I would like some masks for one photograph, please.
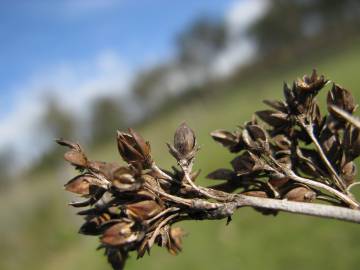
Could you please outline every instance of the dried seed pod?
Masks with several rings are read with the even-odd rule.
[[[128,257],[128,252],[123,249],[119,248],[106,247],[105,255],[107,256],[108,260],[108,261],[111,265],[113,269],[119,270],[123,270],[125,265],[126,260]]]
[[[76,193],[82,195],[89,195],[93,193],[91,192],[96,190],[92,189],[92,187],[97,187],[105,189],[107,188],[107,183],[106,183],[94,176],[90,174],[84,174],[76,176],[72,179],[66,184],[65,185],[65,189],[70,192]]]
[[[182,239],[185,235],[185,234],[184,230],[178,227],[174,227],[176,228],[171,228],[169,234],[169,240],[166,245],[169,252],[173,255],[177,255],[182,249]]]
[[[103,213],[88,219],[80,228],[79,233],[87,235],[97,235],[101,234],[101,226],[106,222],[111,220],[111,218],[110,214],[106,213]]]
[[[189,128],[186,124],[187,123],[182,123],[178,128],[175,133],[174,138],[174,146],[176,150],[184,156],[188,155],[188,154],[194,150],[196,144],[196,140],[195,135],[192,129]]]
[[[328,80],[327,81],[323,75],[318,75],[316,70],[314,69],[311,75],[312,76],[304,75],[302,79],[299,79],[295,81],[295,88],[297,92],[299,95],[308,94],[315,94],[324,87]]]
[[[285,168],[290,169],[292,169],[293,165],[293,161],[291,157],[291,151],[289,150],[281,150],[283,151],[278,151],[274,153],[274,156],[278,164]]]
[[[210,133],[214,140],[220,143],[224,146],[227,147],[235,145],[239,142],[239,138],[234,133],[224,130],[215,130]]]
[[[343,143],[343,148],[346,159],[348,161],[354,160],[356,158],[360,155],[360,131],[359,129],[352,126],[348,126],[345,130],[344,134]]]
[[[328,109],[329,113],[339,121],[341,122],[343,121],[342,117],[337,114],[332,108],[332,106],[335,106],[351,114],[354,112],[357,107],[357,105],[353,97],[349,91],[334,83],[332,88],[329,92],[327,98]]]
[[[75,166],[84,167],[87,165],[87,159],[85,155],[81,152],[76,151],[74,150],[70,150],[64,154],[64,158],[73,165]]]
[[[326,120],[322,118],[319,105],[315,102],[312,102],[307,116],[308,118],[307,120],[313,124],[313,128],[317,133],[317,130],[320,130],[322,123],[323,125],[323,120]]]
[[[279,134],[272,138],[272,139],[274,143],[277,147],[278,149],[283,150],[289,150],[291,147],[291,143],[290,139],[286,136],[282,134]]]
[[[355,164],[352,161],[347,163],[341,168],[341,176],[344,181],[347,187],[348,186],[355,182],[356,177],[357,173],[357,169]]]
[[[302,186],[299,186],[292,189],[285,194],[284,197],[285,198],[291,201],[306,202],[310,202],[316,199],[316,193],[312,190],[306,187]]]
[[[327,176],[326,171],[324,167],[322,162],[320,161],[319,156],[317,152],[311,149],[309,149],[297,147],[296,150],[297,166],[301,171],[307,175],[309,175],[316,178],[322,176],[320,175],[324,175]]]
[[[244,143],[249,150],[262,151],[268,152],[269,151],[269,147],[268,136],[264,129],[257,125],[247,125],[243,131],[242,134],[242,139]]]
[[[128,133],[118,131],[117,137],[118,147],[119,152],[123,160],[131,164],[140,164],[144,168],[150,168],[152,163],[152,159],[150,153],[150,144],[143,139],[140,135],[130,128]]]
[[[145,201],[140,201],[135,203],[129,204],[126,207],[126,211],[128,215],[129,216],[135,219],[144,220],[146,220],[159,214],[163,209],[164,211],[164,207],[152,200],[143,200]]]
[[[287,104],[286,103],[282,101],[272,100],[265,100],[262,102],[274,109],[283,113],[287,114],[288,112]]]
[[[260,111],[257,111],[256,114],[259,118],[269,125],[275,127],[280,127],[289,124],[290,120],[289,122],[288,116],[287,114],[282,112],[271,110],[264,110]]]
[[[266,170],[268,167],[254,154],[249,151],[245,151],[243,154],[237,157],[231,161],[231,163],[234,169],[238,176],[251,173],[262,170]]]
[[[64,159],[73,165],[79,167],[86,167],[88,162],[87,158],[82,149],[80,145],[66,140],[60,139],[56,140],[56,142],[60,145],[65,146],[70,148],[71,149],[64,154]]]
[[[289,114],[298,114],[297,106],[298,102],[296,100],[295,94],[292,90],[287,83],[284,82],[283,87],[283,92],[285,99],[285,101],[289,109]]]
[[[283,186],[287,183],[289,182],[290,178],[281,174],[277,175],[276,174],[272,174],[269,179],[268,182],[274,187],[278,189]]]
[[[175,132],[174,137],[174,145],[172,145],[168,144],[169,150],[172,155],[179,161],[186,162],[190,162],[193,158],[197,150],[198,150],[196,146],[196,138],[194,133],[192,129],[189,128],[186,124],[187,123],[182,123],[177,129]]]
[[[96,172],[101,174],[107,179],[110,181],[114,178],[113,177],[114,172],[118,170],[121,166],[118,164],[113,162],[111,163],[100,161],[89,161],[88,163],[88,167],[91,171]]]
[[[268,198],[268,194],[264,191],[258,190],[253,190],[255,191],[250,191],[242,192],[241,194],[243,195],[255,197],[266,198]]]
[[[136,191],[136,195],[138,198],[142,198],[146,200],[147,199],[153,200],[157,200],[158,198],[158,196],[151,192],[147,190],[139,189],[141,190]]]
[[[100,239],[102,243],[111,246],[123,246],[136,242],[140,241],[144,236],[143,232],[135,228],[135,222],[128,219],[123,218],[117,223],[116,223],[107,229],[105,231],[103,234]]]
[[[128,167],[120,167],[112,173],[112,176],[111,181],[113,186],[119,191],[134,191],[139,189],[142,185],[143,181],[141,177],[137,177],[132,169]]]
[[[244,147],[240,134],[237,132],[231,132],[224,130],[216,130],[210,133],[210,134],[214,140],[220,143],[224,146],[228,148],[230,152],[237,153],[235,152],[240,152]]]
[[[267,135],[264,129],[257,125],[248,125],[247,124],[246,129],[249,133],[253,140],[258,141],[267,141]]]
[[[248,130],[244,129],[242,133],[242,139],[244,143],[245,144],[247,149],[253,149],[257,146],[256,145],[253,139],[249,133]]]
[[[95,203],[97,201],[93,198],[95,197],[91,197],[85,200],[79,201],[74,201],[69,203],[70,206],[76,207],[76,208],[89,206]]]
[[[73,150],[79,150],[77,151],[81,150],[81,149],[80,145],[67,140],[61,139],[57,139],[55,140],[59,145],[67,147]]]
[[[170,225],[166,225],[160,229],[160,233],[157,238],[156,240],[157,244],[161,247],[166,247],[167,244],[170,240],[170,232],[169,234],[170,229]]]
[[[305,116],[310,118],[314,116],[314,108],[313,110],[314,102],[314,98],[320,90],[324,87],[327,82],[324,76],[318,76],[315,69],[310,77],[306,75],[301,79],[295,80],[291,89],[290,89],[288,85],[284,83],[284,94],[289,110],[289,114],[294,116],[302,114]]]
[[[150,249],[148,244],[150,237],[151,236],[145,236],[144,238],[139,245],[136,250],[137,250],[137,259],[142,258],[145,254],[147,251],[149,255],[150,253]]]
[[[319,139],[320,143],[325,154],[332,161],[336,161],[339,157],[341,150],[339,138],[337,134],[332,133],[329,129],[325,129],[321,134],[320,138]]]

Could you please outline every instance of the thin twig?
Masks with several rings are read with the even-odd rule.
[[[173,202],[183,205],[187,206],[191,206],[192,205],[192,201],[190,199],[186,199],[176,196],[169,194],[157,187],[157,188],[152,187],[151,185],[145,184],[145,187],[149,189],[149,190],[162,196],[166,199]]]
[[[148,220],[147,219],[147,224],[149,224],[166,214],[171,212],[175,212],[179,210],[181,208],[174,207],[170,207],[172,208],[168,208],[158,214],[152,218]]]
[[[335,111],[338,115],[348,122],[353,125],[357,128],[360,129],[360,120],[356,117],[355,117],[347,112],[335,106],[331,106],[331,109]]]
[[[314,144],[316,149],[329,172],[336,184],[341,190],[346,192],[346,187],[343,181],[339,176],[327,158],[321,146],[315,136],[313,132],[313,128],[312,125],[309,125],[305,124],[303,120],[299,119],[298,119],[300,124],[305,130],[311,139]]]
[[[151,169],[159,175],[159,177],[163,177],[161,178],[172,181],[173,179],[173,178],[164,172],[154,163],[152,163],[151,168]]]
[[[340,206],[341,204],[340,202],[331,197],[322,195],[319,195],[315,198],[318,200],[325,201],[323,202],[331,203],[331,204]]]
[[[353,199],[349,196],[325,184],[305,178],[301,177],[297,175],[291,171],[287,170],[287,175],[292,179],[298,182],[314,187],[321,188],[336,196],[351,207],[355,209],[359,209],[359,204]]]
[[[208,198],[217,200],[218,201],[226,201],[228,200],[221,197],[211,194],[202,188],[197,186],[191,179],[190,174],[189,176],[189,171],[188,167],[182,166],[181,167],[183,171],[185,180],[187,181],[190,186],[200,194],[201,194]]]
[[[157,227],[152,235],[153,236],[149,239],[148,244],[149,248],[151,248],[156,238],[159,233],[161,228],[165,225],[172,219],[178,216],[179,214],[177,213],[175,214],[173,214],[164,219]]]
[[[323,189],[330,193],[334,195],[353,208],[359,208],[359,206],[358,202],[351,197],[346,194],[339,191],[335,189],[330,186],[318,181],[316,181],[302,177],[299,176],[292,171],[282,166],[271,156],[270,155],[270,159],[281,171],[283,173],[291,179],[300,183],[314,187]]]
[[[355,186],[360,185],[360,182],[355,182],[351,184],[347,187],[347,190],[349,191]]]

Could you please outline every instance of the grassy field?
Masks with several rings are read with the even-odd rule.
[[[242,209],[233,218],[233,222],[227,227],[224,221],[185,222],[181,225],[189,234],[185,239],[183,252],[176,257],[169,255],[164,249],[154,248],[151,255],[137,261],[134,256],[128,261],[128,269],[224,269],[359,269],[360,261],[360,226],[347,223],[282,213],[277,217],[265,217],[250,209]],[[72,173],[70,168],[63,167],[56,171],[45,171],[29,176],[25,176],[8,192],[0,196],[1,217],[0,230],[0,269],[44,269],[65,269],[69,270],[82,269],[92,270],[109,269],[102,254],[96,251],[97,239],[76,234],[81,221],[79,217],[74,216],[75,211],[65,205],[72,198],[62,190],[62,186]],[[314,66],[322,73],[349,89],[353,90],[356,100],[360,101],[360,46],[354,46],[329,57],[325,55],[301,64],[294,63],[295,68],[277,69],[282,71],[269,71],[245,80],[227,89],[221,89],[207,98],[190,102],[170,112],[155,119],[139,129],[140,133],[152,143],[153,154],[159,165],[166,168],[172,165],[174,161],[167,152],[165,143],[172,140],[173,132],[179,123],[185,120],[195,131],[202,149],[196,159],[196,168],[202,168],[202,177],[215,168],[227,166],[233,156],[210,139],[209,132],[218,128],[234,129],[238,125],[249,119],[254,111],[264,108],[263,99],[281,97],[283,80],[290,82],[295,78],[310,71]],[[119,160],[114,139],[88,151],[91,157],[111,161]],[[203,177],[199,181],[203,185],[210,183]],[[322,93],[319,98],[324,98],[326,93]]]

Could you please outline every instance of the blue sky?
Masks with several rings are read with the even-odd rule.
[[[0,4],[0,91],[1,95],[0,106],[0,119],[13,109],[14,99],[23,91],[32,91],[26,89],[26,83],[34,76],[63,63],[72,62],[82,62],[94,57],[100,52],[110,50],[121,56],[122,61],[131,69],[136,68],[150,61],[155,61],[171,55],[174,48],[174,36],[196,17],[203,14],[222,16],[234,1],[228,0],[198,0],[194,1],[188,0],[175,1],[163,0],[70,0],[60,1],[50,0],[36,1],[6,1],[2,0]]]
[[[182,31],[196,18],[207,15],[224,18],[229,34],[242,32],[267,9],[267,0],[62,0],[0,0],[0,154],[4,151],[12,151],[23,166],[29,166],[34,158],[41,156],[42,152],[53,145],[51,134],[47,134],[40,124],[47,110],[47,97],[52,96],[61,108],[75,115],[84,124],[93,101],[102,96],[110,97],[116,94],[125,95],[131,91],[130,85],[136,73],[140,69],[171,58],[175,51],[175,39],[177,34]],[[226,74],[251,57],[253,51],[252,44],[242,35],[238,40],[229,40],[228,47],[213,61],[218,73]]]

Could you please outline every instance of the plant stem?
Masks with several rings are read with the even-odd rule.
[[[281,171],[281,172],[293,180],[303,184],[318,188],[323,189],[332,194],[346,203],[352,208],[359,209],[360,207],[359,203],[354,199],[346,193],[343,193],[335,189],[328,185],[318,181],[316,181],[299,176],[292,171],[282,166],[271,156],[270,159]],[[269,164],[270,166],[273,164]]]
[[[168,208],[161,212],[159,214],[148,220],[147,219],[147,224],[149,224],[161,217],[170,212],[175,212],[179,210],[180,208],[175,207],[172,207]]]
[[[237,208],[245,206],[258,207],[294,213],[314,216],[334,219],[356,223],[360,223],[360,211],[343,207],[311,203],[296,202],[292,201],[271,199],[267,198],[252,197],[243,195],[236,195],[235,201]]]
[[[334,195],[346,203],[352,208],[357,209],[359,209],[359,203],[349,196],[327,185],[320,182],[301,177],[292,172],[288,171],[287,170],[287,175],[292,179],[298,182],[311,186],[323,189]]]
[[[360,129],[360,120],[347,112],[335,106],[331,106],[332,109],[341,117],[357,128]]]
[[[150,185],[145,184],[145,187],[149,190],[162,196],[167,200],[170,201],[174,202],[181,205],[190,206],[192,205],[192,201],[189,199],[187,199],[173,195],[166,193],[163,189],[162,191],[159,187],[155,188]]]
[[[231,216],[235,210],[244,207],[250,207],[270,209],[292,213],[334,219],[356,223],[360,223],[360,211],[355,209],[351,209],[343,207],[321,204],[290,201],[285,199],[281,200],[277,199],[256,197],[240,194],[229,194],[231,197],[231,201],[223,203],[212,203],[205,200],[207,208],[203,210],[208,214],[207,219],[222,219]],[[197,205],[202,205],[199,201]],[[211,212],[207,210],[211,208]]]
[[[181,168],[184,174],[184,177],[188,184],[195,190],[200,194],[204,195],[205,197],[219,201],[225,201],[228,199],[225,199],[222,197],[217,196],[210,193],[205,189],[196,185],[195,184],[191,179],[189,171],[189,167],[183,166],[181,166]]]
[[[151,166],[151,169],[157,173],[158,175],[164,179],[172,181],[173,180],[171,176],[170,176],[164,172],[153,162]]]
[[[164,219],[157,227],[148,242],[148,247],[151,248],[154,243],[155,240],[160,231],[161,228],[165,225],[172,219],[178,216],[179,214],[177,213],[175,214],[173,214]]]
[[[347,192],[346,187],[342,180],[337,173],[327,158],[323,150],[316,137],[314,136],[313,129],[312,125],[309,125],[305,124],[303,120],[299,119],[299,121],[301,125],[305,130],[311,139],[315,146],[321,158],[328,170],[335,183],[342,191]]]

